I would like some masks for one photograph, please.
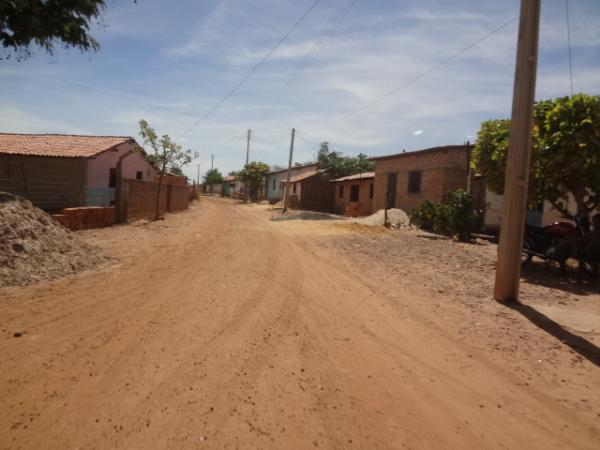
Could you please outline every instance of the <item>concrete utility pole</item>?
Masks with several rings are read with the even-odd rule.
[[[201,172],[200,167],[201,167],[199,163],[197,166],[197,185],[200,185],[200,170]]]
[[[214,154],[211,154],[211,170],[213,170],[214,166]]]
[[[293,156],[293,152],[295,133],[295,128],[293,128],[291,134],[291,139],[289,155],[289,159],[287,177],[286,187],[284,201],[284,205],[282,213],[284,213],[287,211],[289,203],[289,196],[291,185],[290,187],[291,173],[292,162]]]
[[[246,156],[246,166],[249,162],[249,151],[251,135],[251,129],[248,129],[247,132],[247,137]]]
[[[502,208],[501,226],[494,294],[496,300],[503,302],[518,300],[521,268],[521,258],[527,200],[527,194],[530,159],[533,104],[535,92],[540,12],[540,0],[521,0],[520,22],[519,29],[510,135],[505,174],[504,198]]]

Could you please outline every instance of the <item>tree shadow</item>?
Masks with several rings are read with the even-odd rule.
[[[508,302],[504,305],[521,314],[540,329],[555,337],[581,356],[600,368],[600,348],[593,343],[582,337],[574,334],[564,328],[559,324],[530,306],[519,302]]]
[[[593,280],[588,273],[583,275],[581,282],[578,279],[577,268],[569,267],[566,276],[562,277],[560,276],[558,267],[553,264],[548,267],[545,263],[533,260],[521,269],[521,277],[529,283],[564,291],[574,294],[583,296],[593,294],[600,294],[600,279]]]

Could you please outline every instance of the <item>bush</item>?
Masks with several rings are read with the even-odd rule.
[[[443,204],[435,203],[428,201],[424,202],[420,207],[412,209],[410,215],[411,221],[423,229],[427,229],[438,233],[452,236],[457,238],[462,241],[468,241],[471,237],[471,233],[481,230],[483,216],[482,211],[475,210],[471,195],[460,189],[455,191],[447,193]]]

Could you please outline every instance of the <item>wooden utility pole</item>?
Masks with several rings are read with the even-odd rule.
[[[294,142],[295,134],[295,128],[293,128],[291,134],[291,139],[289,155],[289,159],[286,185],[284,201],[284,205],[282,213],[284,213],[287,211],[289,204],[289,195],[291,186],[290,185],[291,175],[291,171],[293,155]]]
[[[249,151],[251,135],[251,129],[248,129],[247,132],[247,137],[246,156],[246,166],[249,162]]]
[[[521,0],[520,22],[519,28],[509,145],[506,164],[500,235],[494,294],[495,299],[502,302],[518,301],[521,266],[521,258],[527,200],[527,193],[530,162],[532,120],[537,64],[540,8],[540,0]]]

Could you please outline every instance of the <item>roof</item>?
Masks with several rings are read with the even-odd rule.
[[[305,180],[318,174],[324,172],[324,170],[318,170],[320,171],[306,173],[297,175],[290,178],[290,183],[293,183]],[[288,178],[284,178],[286,179],[281,180],[282,183],[286,183]]]
[[[339,182],[355,180],[362,179],[367,179],[374,178],[375,176],[375,172],[365,172],[357,174],[356,174],[339,178],[330,181],[335,182]]]
[[[368,158],[371,160],[375,161],[379,160],[392,159],[403,157],[407,157],[411,156],[444,151],[463,150],[470,148],[472,148],[472,144],[465,144],[461,145],[451,145],[441,146],[423,149],[405,152],[389,155]]]
[[[291,170],[309,167],[312,166],[317,166],[318,162],[313,162],[315,163],[310,163],[299,165],[295,165],[291,167]],[[287,168],[282,168],[284,169],[273,170],[275,171],[270,171],[267,175],[277,174],[278,173],[285,172],[289,169]]]
[[[231,175],[228,175],[222,178],[226,182],[237,181],[239,177]]]
[[[123,143],[133,141],[133,138],[124,136],[95,136],[52,134],[24,134],[0,133],[0,154],[26,155],[33,156],[62,157],[92,157],[107,150],[111,149]]]

